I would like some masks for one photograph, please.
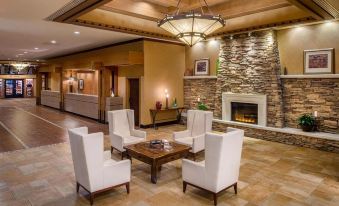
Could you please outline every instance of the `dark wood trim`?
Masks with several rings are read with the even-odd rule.
[[[304,17],[304,18],[289,20],[273,23],[267,24],[263,24],[261,25],[244,28],[233,30],[232,30],[221,32],[214,33],[206,37],[209,38],[219,36],[223,36],[232,34],[237,33],[251,32],[252,31],[261,30],[278,27],[282,26],[286,26],[293,25],[299,23],[306,23],[315,22],[313,21],[317,20],[312,17]]]
[[[320,5],[310,0],[304,1],[306,0],[287,0],[287,1],[304,11],[308,13],[313,17],[318,20],[330,19],[334,19],[335,17],[328,11]]]
[[[164,122],[156,123],[157,127],[160,126],[164,126],[173,124],[177,124],[178,122],[177,120],[173,120],[173,121]],[[149,128],[154,128],[154,125],[152,124],[140,124],[140,128],[146,129]]]
[[[60,15],[59,15],[53,19],[52,20],[52,21],[69,23],[73,21],[77,18],[84,14],[89,12],[111,1],[112,0],[87,0],[83,2],[68,10]]]
[[[128,182],[117,185],[107,188],[93,192],[91,192],[86,188],[82,185],[80,183],[76,182],[76,190],[78,194],[80,187],[80,186],[86,191],[90,194],[89,195],[90,204],[93,205],[94,200],[94,196],[98,194],[112,189],[118,187],[125,185],[126,186],[127,194],[131,193],[130,192],[130,182]]]
[[[214,205],[217,205],[217,197],[219,194],[232,187],[234,187],[234,191],[236,195],[237,193],[237,182],[223,189],[217,193],[210,191],[206,189],[193,184],[185,181],[183,181],[183,191],[185,194],[187,186],[188,185],[190,185],[199,189],[203,190],[207,192],[212,193],[214,201]]]

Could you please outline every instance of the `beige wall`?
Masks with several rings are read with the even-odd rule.
[[[60,73],[52,72],[50,73],[49,74],[49,78],[48,85],[49,83],[49,88],[51,88],[51,91],[60,91]]]
[[[206,58],[210,59],[210,75],[216,75],[217,61],[219,55],[220,45],[220,41],[218,40],[208,40],[210,41],[206,41],[200,42],[193,46],[192,47],[186,46],[186,67],[184,68],[193,69],[194,71],[195,60],[203,59]]]
[[[141,124],[145,125],[151,123],[151,119],[149,109],[151,108],[155,108],[156,101],[163,101],[163,108],[165,105],[165,97],[164,90],[167,89],[170,95],[169,105],[173,103],[173,98],[177,98],[178,106],[183,106],[183,76],[185,68],[185,47],[183,46],[158,42],[144,41],[144,77],[141,82],[143,83],[144,87],[141,96],[141,104],[142,102],[141,111]]]
[[[300,27],[288,29],[280,30],[277,32],[279,53],[280,53],[280,57],[282,68],[286,67],[288,74],[303,74],[303,51],[312,49],[335,48],[335,69],[336,73],[339,73],[339,21],[335,21],[337,22],[332,22],[314,25]]]

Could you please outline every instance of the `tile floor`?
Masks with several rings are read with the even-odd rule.
[[[236,196],[231,188],[220,195],[218,200],[219,206],[234,205],[270,205],[275,206],[284,205],[312,205],[337,206],[339,202],[339,155],[337,154],[249,138],[245,138],[240,173],[239,190]],[[89,205],[85,191],[81,189],[79,196],[75,191],[75,182],[71,155],[68,141],[56,144],[0,153],[0,206],[43,205],[63,206],[68,205]],[[114,189],[96,197],[93,205],[133,205],[137,206],[160,205],[213,205],[212,195],[189,186],[185,195],[182,191],[181,168],[181,161],[177,161],[164,165],[156,185],[150,183],[150,166],[133,159],[132,169],[131,193],[127,195],[124,187]],[[65,128],[86,125],[94,131],[101,130],[107,134],[107,125],[102,125],[73,115],[69,116],[47,108],[36,107],[26,102],[25,104],[15,102],[18,106],[37,115],[48,114],[43,117]],[[161,138],[171,139],[171,132],[185,129],[182,125],[159,127],[159,130],[147,129],[148,139]],[[109,138],[105,136],[105,149],[109,149]],[[112,157],[118,159],[121,155],[115,152]],[[199,159],[203,159],[203,154]]]

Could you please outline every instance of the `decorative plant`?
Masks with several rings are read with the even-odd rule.
[[[197,105],[198,110],[203,110],[204,111],[208,110],[208,107],[203,103],[202,102],[198,102],[198,107]]]
[[[315,119],[312,115],[308,114],[304,114],[298,118],[298,125],[300,125],[303,131],[313,131],[315,126]]]

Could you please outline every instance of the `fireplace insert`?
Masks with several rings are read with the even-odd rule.
[[[231,102],[231,120],[233,121],[246,123],[253,124],[258,124],[258,104],[248,103],[235,102]]]

